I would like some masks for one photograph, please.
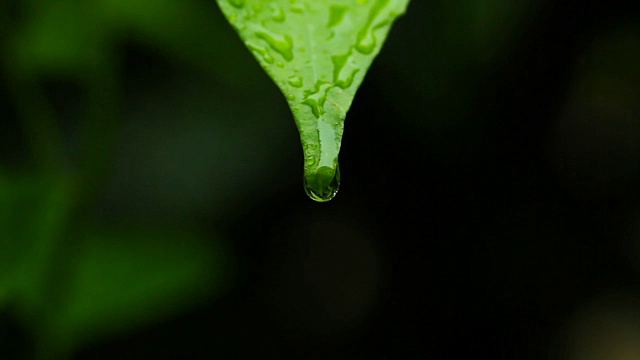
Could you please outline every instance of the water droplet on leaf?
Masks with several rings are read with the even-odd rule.
[[[274,3],[274,4],[271,5],[271,9],[272,13],[271,19],[276,22],[281,23],[285,21],[286,20],[286,16],[284,12],[281,7]]]
[[[233,6],[237,8],[242,8],[244,5],[245,1],[243,0],[228,0],[229,3]]]
[[[368,15],[367,21],[357,34],[356,50],[365,55],[371,54],[377,45],[377,40],[374,34],[374,31],[381,26],[373,26],[376,19],[383,9],[389,4],[389,0],[377,0],[372,6]]]
[[[299,88],[303,86],[303,79],[299,76],[290,76],[288,80],[290,85],[294,87]]]
[[[354,69],[351,73],[347,78],[336,81],[336,85],[341,88],[343,89],[347,89],[348,88],[352,85],[356,75],[359,71],[361,69]]]
[[[266,48],[259,46],[249,42],[247,42],[246,45],[249,49],[258,54],[265,62],[269,64],[273,64],[274,63],[274,59],[273,57]]]
[[[329,19],[327,24],[327,28],[331,28],[338,25],[343,21],[347,8],[346,6],[334,5],[333,5],[329,8],[330,12]]]
[[[356,46],[356,50],[363,54],[367,55],[372,53],[375,48],[377,42],[375,37],[372,31],[367,31],[361,39],[359,36]]]
[[[261,12],[263,8],[263,5],[258,3],[256,3],[252,5],[253,10],[257,13]]]
[[[305,165],[308,166],[313,166],[315,163],[315,158],[312,156],[307,156],[305,159]]]
[[[304,8],[299,4],[292,4],[290,10],[294,13],[302,14],[304,12]]]
[[[257,31],[255,34],[256,37],[265,41],[272,49],[278,53],[287,61],[293,60],[293,39],[287,33],[283,36],[272,33],[265,31]]]

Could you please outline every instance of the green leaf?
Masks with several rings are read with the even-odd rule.
[[[122,233],[111,230],[107,232],[83,231],[78,234],[84,240],[73,252],[72,264],[69,269],[69,277],[60,306],[47,325],[46,338],[60,346],[70,348],[129,330],[136,329],[149,323],[170,316],[211,296],[218,294],[226,288],[226,280],[229,275],[227,253],[221,244],[192,234],[168,231],[127,231]]]
[[[338,157],[346,116],[357,90],[373,60],[380,50],[395,19],[406,11],[408,0],[217,0],[224,14],[262,66],[286,97],[300,133],[304,154],[304,172],[305,188],[309,196],[316,201],[329,201],[335,196],[339,185]]]
[[[41,307],[48,278],[47,272],[52,264],[52,257],[58,242],[64,232],[72,202],[72,182],[65,178],[22,178],[4,179],[0,176],[0,307],[3,301],[18,301],[30,315],[37,316],[35,311]]]

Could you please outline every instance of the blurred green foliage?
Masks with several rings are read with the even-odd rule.
[[[132,329],[166,316],[220,292],[229,276],[229,254],[221,244],[222,239],[191,227],[183,230],[170,226],[165,230],[110,223],[102,226],[94,210],[110,169],[116,128],[121,124],[121,69],[119,64],[123,39],[139,39],[209,72],[213,69],[211,58],[224,43],[209,39],[218,32],[213,9],[200,2],[148,1],[72,1],[3,1],[0,13],[2,20],[2,72],[8,82],[6,86],[30,150],[29,160],[16,168],[6,168],[0,174],[0,309],[13,308],[35,338],[35,349],[28,355],[44,359],[67,358],[88,341]],[[69,119],[60,118],[58,110],[42,85],[43,80],[71,81],[84,90],[79,116],[73,117],[79,136],[74,142],[78,152],[71,151],[65,131]],[[231,71],[215,72],[219,77],[234,76]]]

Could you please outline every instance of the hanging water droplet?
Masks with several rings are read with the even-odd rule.
[[[304,178],[304,188],[307,195],[313,200],[319,202],[327,202],[333,199],[336,195],[339,189],[340,183],[340,172],[339,167],[336,163],[336,168],[334,169],[326,166],[318,168],[315,174],[311,175],[309,180],[306,175]]]
[[[237,8],[242,8],[244,5],[245,1],[243,0],[228,0],[229,3],[233,6]]]

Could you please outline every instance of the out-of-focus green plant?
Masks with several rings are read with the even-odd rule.
[[[129,1],[109,0],[90,2],[70,0],[53,2],[33,0],[16,3],[18,16],[10,17],[0,5],[0,38],[1,70],[8,81],[6,89],[23,129],[24,141],[30,150],[31,164],[19,170],[0,169],[0,312],[10,308],[34,337],[33,357],[44,359],[68,358],[79,348],[92,341],[141,327],[158,318],[172,315],[188,305],[217,293],[222,289],[226,272],[220,267],[228,260],[219,239],[206,237],[199,230],[149,229],[142,227],[115,229],[100,224],[92,212],[109,171],[120,110],[120,93],[119,42],[126,38],[140,38],[192,64],[203,66],[203,50],[211,52],[218,42],[183,43],[185,38],[199,38],[202,27],[215,32],[217,25],[198,1]],[[73,82],[83,89],[82,114],[76,135],[77,149],[72,153],[58,113],[42,86],[43,79],[58,79]]]
[[[231,24],[287,99],[300,134],[304,153],[304,180],[306,193],[314,200],[322,202],[331,200],[338,191],[340,179],[338,156],[342,139],[345,119],[356,92],[373,60],[379,52],[395,19],[405,12],[409,0],[353,0],[347,1],[325,0],[288,1],[282,0],[267,1],[255,0],[218,0],[218,4]]]

